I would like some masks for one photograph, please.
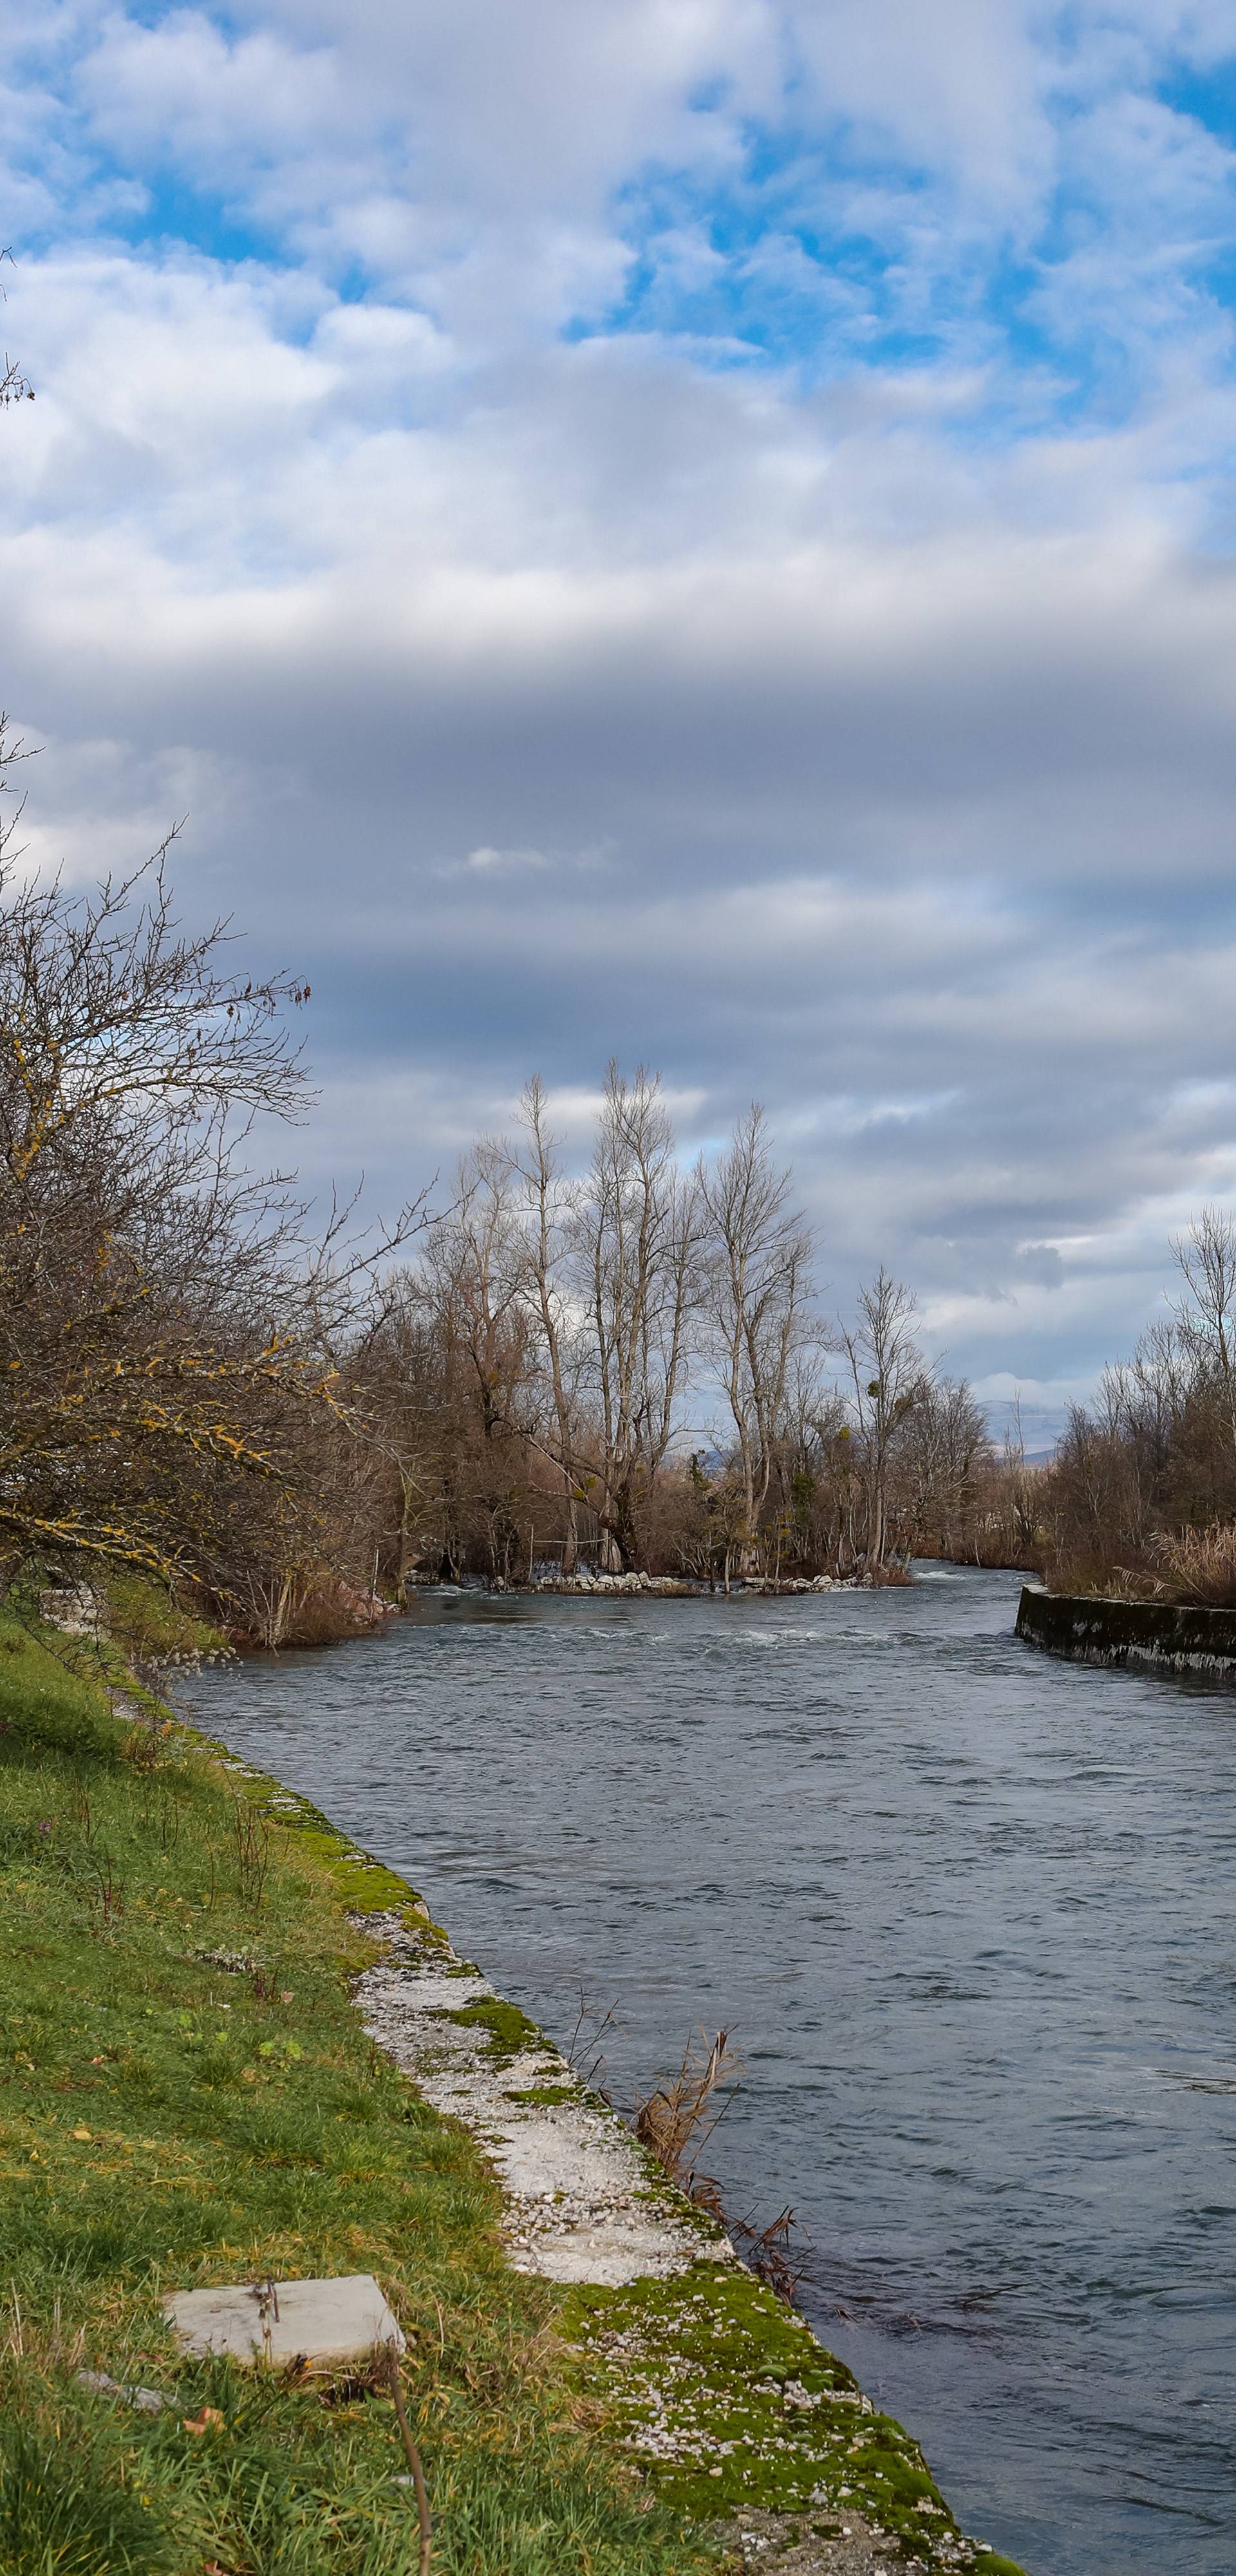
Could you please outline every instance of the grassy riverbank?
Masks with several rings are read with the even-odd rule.
[[[135,1690],[111,1650],[39,1635],[0,1621],[0,2164],[0,2291],[7,2402],[0,2428],[0,2566],[7,2576],[182,2576],[403,2576],[414,2552],[414,2512],[388,2401],[358,2391],[341,2401],[173,2354],[159,2294],[215,2280],[374,2271],[407,2332],[409,2401],[433,2492],[435,2576],[666,2576],[739,2563],[742,2516],[773,2515],[777,2541],[849,2550],[849,2518],[900,2536],[911,2566],[1017,2576],[1009,2562],[964,2541],[911,2440],[862,2401],[850,2377],[748,2273],[707,2262],[669,2282],[566,2294],[512,2272],[500,2251],[498,2191],[472,2137],[434,2112],[366,2037],[348,1995],[351,1978],[376,1952],[349,1916],[400,1907],[438,1942],[407,1885],[352,1848],[311,1809],[208,1746]],[[81,2386],[83,2366],[163,2397],[158,2414]],[[127,1642],[168,1649],[140,1598],[128,1608]]]
[[[149,1709],[112,1714],[81,1649],[0,1626],[0,1947],[3,1957],[0,2131],[6,2401],[0,2435],[0,2562],[8,2576],[94,2576],[94,2570],[235,2570],[238,2576],[405,2576],[415,2525],[390,2405],[370,2397],[334,2406],[224,2366],[179,2363],[161,2322],[160,2291],[215,2279],[374,2270],[409,2334],[409,2393],[434,2492],[436,2568],[517,2576],[685,2571],[708,2562],[664,2511],[644,2511],[605,2447],[587,2432],[554,2331],[551,2294],[509,2271],[497,2243],[498,2195],[470,2139],[426,2109],[366,2040],[348,2000],[347,1978],[372,1952],[346,1923],[345,1904],[406,1898],[404,1887],[346,1862],[330,1836],[258,1825],[223,1770]],[[149,2416],[77,2383],[83,2365],[164,2393],[165,2411]],[[224,2420],[193,2432],[205,2406]]]

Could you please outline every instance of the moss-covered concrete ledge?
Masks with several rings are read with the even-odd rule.
[[[1026,1585],[1021,1594],[1015,1633],[1025,1642],[1066,1658],[1108,1666],[1135,1666],[1208,1674],[1225,1681],[1236,1681],[1236,1611],[1097,1597],[1053,1595],[1043,1586]]]
[[[797,2576],[952,2576],[956,2570],[1023,2576],[1012,2560],[962,2532],[909,2434],[863,2395],[850,2371],[738,2260],[721,2228],[666,2179],[614,2112],[586,2087],[553,2043],[457,1952],[410,1885],[358,1848],[309,1802],[212,1743],[238,1788],[328,1865],[353,1902],[358,1930],[381,1945],[381,1957],[356,1980],[355,2000],[367,2033],[441,2115],[461,2121],[497,2171],[506,2210],[505,2239],[511,2264],[557,2287],[559,2328],[601,2439],[616,2442],[659,2502],[681,2514],[685,2528],[711,2535],[721,2567]]]

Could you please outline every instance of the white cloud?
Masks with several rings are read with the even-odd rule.
[[[180,873],[191,906],[235,905],[257,945],[308,970],[327,1099],[305,1149],[313,1170],[364,1163],[389,1197],[505,1115],[523,1074],[540,1066],[575,1137],[609,1054],[663,1066],[693,1142],[763,1096],[824,1219],[834,1293],[884,1252],[918,1277],[955,1363],[1069,1388],[1144,1314],[1163,1274],[1165,1212],[1236,1185],[1229,1051],[1236,573],[1222,544],[1234,417],[1227,315],[1203,271],[1232,216],[1230,151],[1155,92],[1171,60],[1203,62],[1222,40],[1222,13],[1135,4],[1065,13],[963,0],[940,12],[747,0],[538,0],[526,10],[249,0],[224,25],[188,8],[151,22],[89,5],[31,15],[12,49],[20,220],[55,236],[18,269],[6,322],[40,397],[4,423],[0,523],[13,699],[46,753],[30,776],[33,854],[80,875],[143,850],[188,807]],[[1007,258],[1023,264],[1014,329],[994,310],[992,277]],[[792,307],[815,318],[776,362],[757,356]],[[116,228],[146,202],[159,229],[133,249]],[[193,242],[176,237],[180,199],[210,199]],[[630,290],[642,327],[611,316]]]
[[[528,869],[542,870],[549,864],[543,852],[528,848],[503,850],[487,845],[482,845],[468,854],[462,866],[469,872],[489,876],[501,873],[522,872]]]

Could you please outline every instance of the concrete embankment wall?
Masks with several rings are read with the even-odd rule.
[[[1102,1598],[1055,1596],[1039,1586],[1029,1585],[1022,1590],[1016,1626],[1016,1636],[1048,1651],[1073,1659],[1112,1666],[1134,1665],[1207,1673],[1236,1683],[1236,1611]]]

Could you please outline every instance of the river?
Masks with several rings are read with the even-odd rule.
[[[1233,2576],[1236,2528],[1236,1692],[1056,1662],[1014,1642],[1015,1576],[927,1568],[914,1589],[724,1602],[434,1594],[374,1640],[202,1674],[183,1696],[234,1747],[301,1790],[421,1889],[455,1941],[559,2040],[570,2040],[583,1988],[594,2016],[615,2008],[603,2045],[619,2095],[671,2070],[693,2025],[731,2029],[746,2072],[705,2158],[735,2212],[764,2222],[792,2204],[804,2244],[801,2301],[821,2335],[919,2439],[962,2524],[1041,2576]]]

